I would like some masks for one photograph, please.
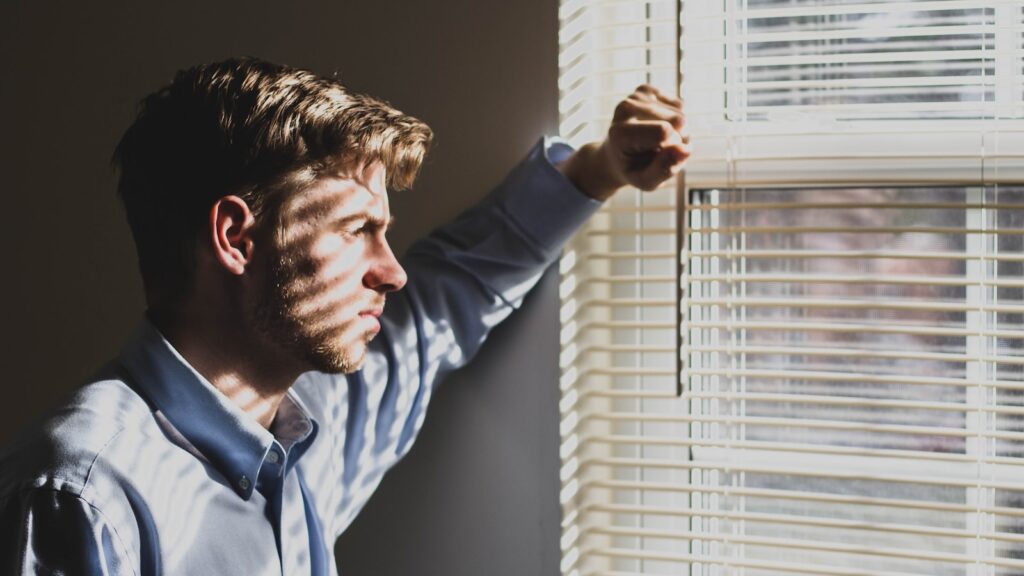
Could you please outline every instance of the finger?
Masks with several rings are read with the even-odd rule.
[[[678,110],[682,110],[684,106],[684,101],[680,98],[673,95],[669,95],[659,92],[658,94],[658,98],[661,103],[671,108]]]
[[[677,111],[681,111],[683,107],[683,100],[673,95],[664,92],[649,84],[642,84],[634,91],[634,95],[642,98],[645,97]]]
[[[689,154],[682,145],[667,147],[656,154],[654,158],[646,168],[629,176],[630,183],[641,190],[648,191],[654,190],[679,173],[685,160]]]
[[[678,131],[683,129],[685,125],[685,117],[680,109],[665,105],[654,99],[641,98],[632,95],[618,104],[613,115],[613,122],[628,122],[634,120],[659,120],[667,122]]]
[[[666,121],[658,120],[645,120],[612,124],[610,128],[608,137],[614,149],[619,150],[626,154],[633,154],[656,151],[671,145],[684,143],[683,136]]]

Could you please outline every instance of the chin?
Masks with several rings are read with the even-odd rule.
[[[314,370],[331,374],[351,374],[361,369],[365,361],[368,349],[366,341],[342,347],[321,346],[313,347],[308,360]]]

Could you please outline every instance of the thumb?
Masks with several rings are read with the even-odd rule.
[[[645,191],[651,191],[657,189],[681,170],[684,162],[689,156],[688,148],[682,142],[666,146],[657,151],[645,165],[627,174],[627,179],[631,185]]]

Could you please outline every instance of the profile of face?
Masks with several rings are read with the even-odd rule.
[[[369,343],[380,330],[379,317],[384,307],[386,294],[404,287],[406,276],[384,236],[391,221],[385,171],[379,162],[330,175],[321,176],[309,186],[291,193],[282,202],[274,229],[269,238],[266,267],[255,296],[255,324],[265,338],[311,369],[331,373],[350,373],[361,368]]]

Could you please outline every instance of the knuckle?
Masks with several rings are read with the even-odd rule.
[[[637,104],[628,98],[620,102],[619,102],[614,111],[614,119],[619,120],[625,117],[635,115],[637,111]]]
[[[660,137],[664,140],[669,139],[675,130],[673,126],[668,122],[658,122],[657,125]]]

